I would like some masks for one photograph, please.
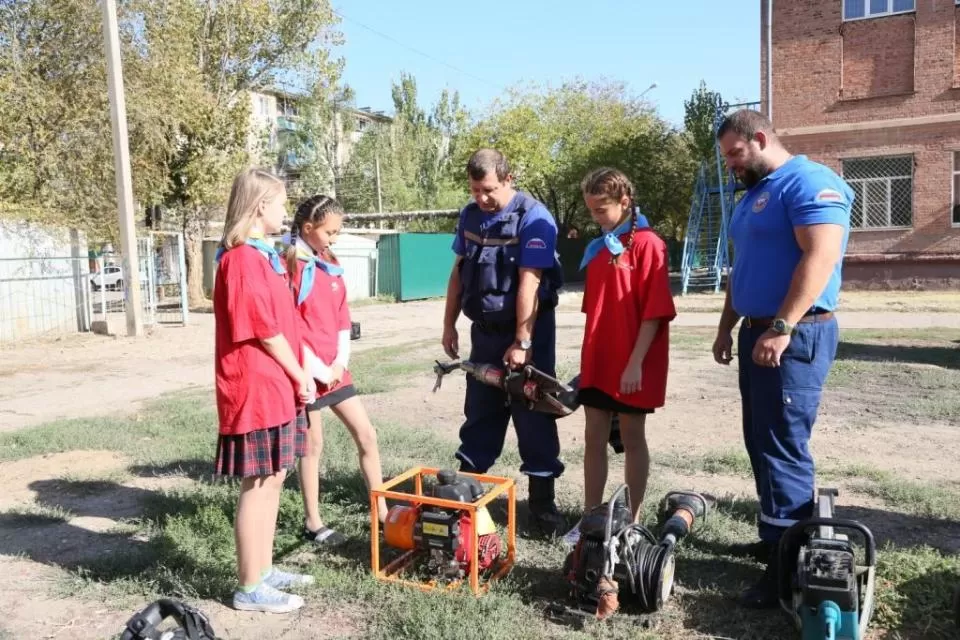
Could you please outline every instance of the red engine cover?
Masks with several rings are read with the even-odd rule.
[[[463,513],[460,519],[460,532],[455,557],[467,573],[470,571],[471,547],[473,529],[472,521],[468,513]],[[479,536],[478,562],[479,570],[488,570],[501,553],[502,545],[499,535],[493,534]]]

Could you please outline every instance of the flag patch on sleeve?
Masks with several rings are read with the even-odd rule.
[[[531,249],[546,249],[547,247],[545,241],[539,238],[533,238],[528,240],[524,248]]]
[[[844,202],[845,199],[841,193],[836,190],[827,188],[828,189],[823,189],[816,195],[815,200],[817,202]]]

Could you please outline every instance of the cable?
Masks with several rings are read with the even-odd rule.
[[[502,87],[490,81],[463,70],[457,67],[397,40],[391,36],[350,18],[346,16],[338,10],[334,10],[333,13],[345,21],[350,22],[400,46],[464,75],[489,85],[501,91]]]
[[[623,546],[623,561],[626,567],[630,590],[635,596],[637,605],[645,613],[657,612],[663,605],[661,588],[665,569],[669,562],[673,552],[673,545],[658,544],[652,533],[642,525],[632,524],[618,534]],[[631,533],[640,535],[644,540],[631,541]]]

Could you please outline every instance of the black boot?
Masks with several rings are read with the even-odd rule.
[[[536,532],[545,537],[554,537],[564,534],[565,520],[556,507],[554,485],[555,479],[551,477],[529,476],[529,497],[528,501],[529,511],[528,527],[531,531]]]
[[[739,604],[744,607],[754,609],[765,609],[776,608],[779,604],[779,559],[778,548],[777,544],[764,543],[767,547],[765,552],[760,552],[767,557],[765,570],[759,581],[742,592],[738,599]]]

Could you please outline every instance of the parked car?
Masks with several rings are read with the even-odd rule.
[[[105,265],[103,271],[90,274],[90,281],[92,288],[96,291],[105,288],[109,290],[122,290],[124,282],[122,267],[115,265]]]

